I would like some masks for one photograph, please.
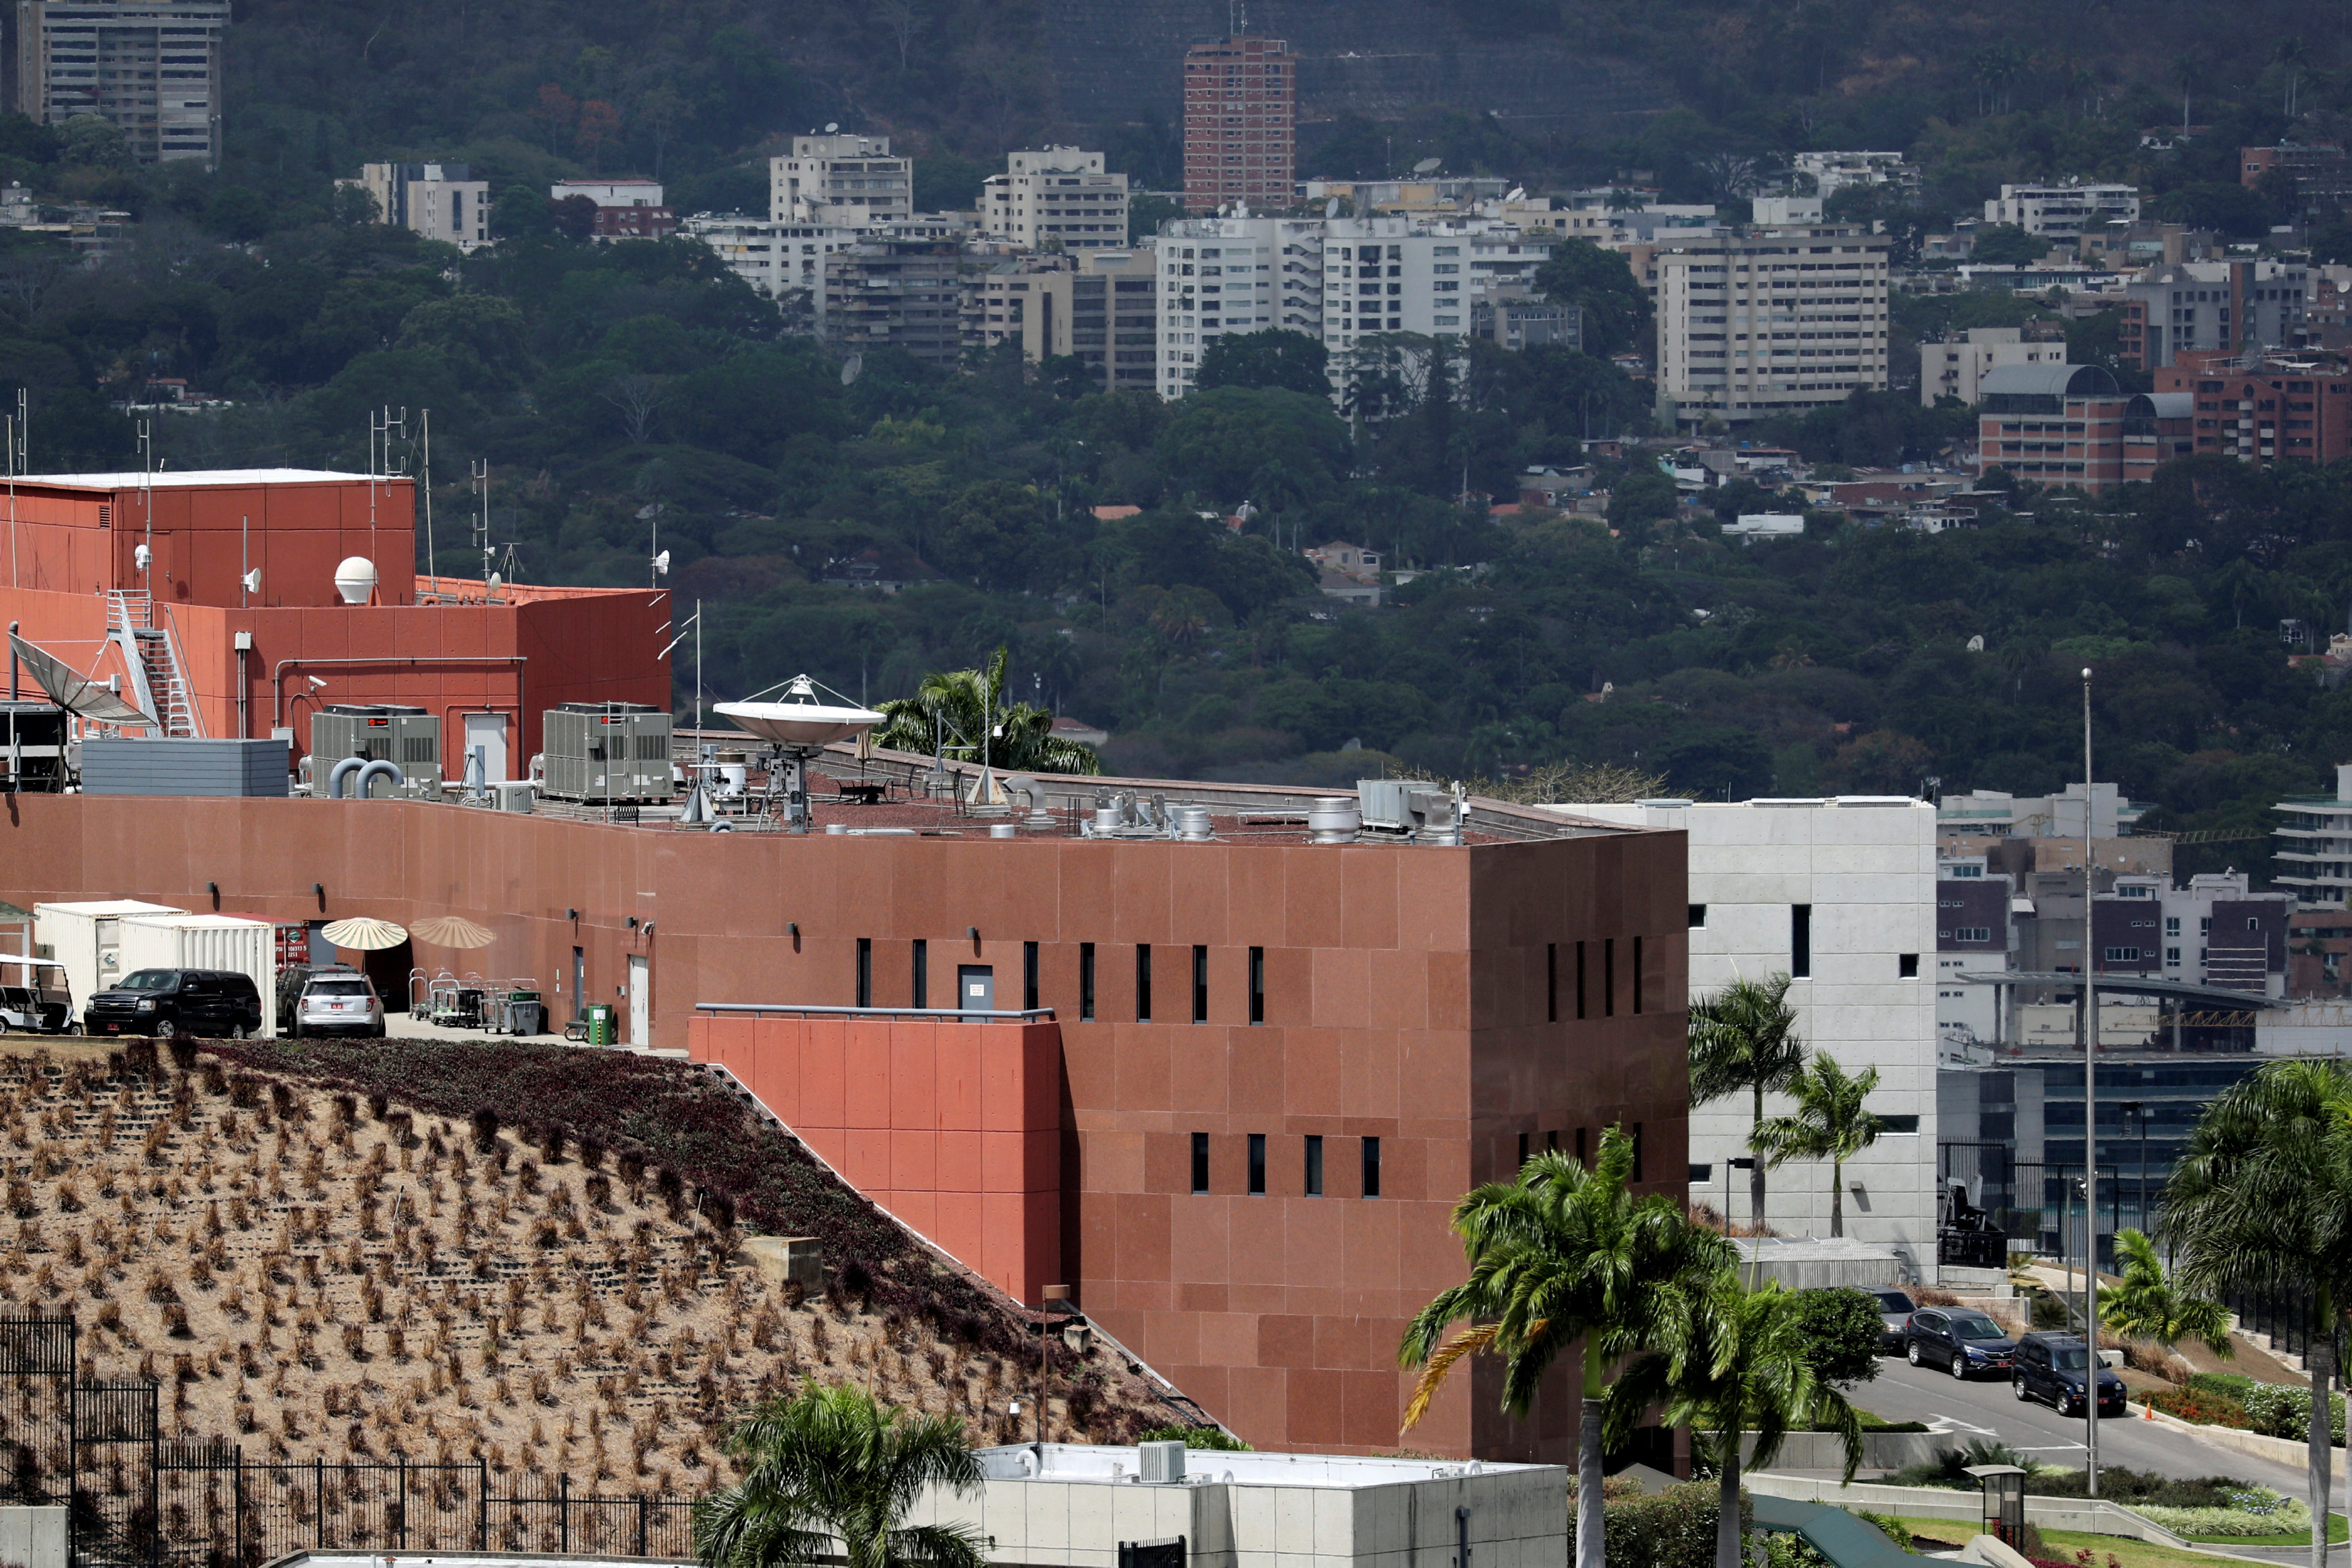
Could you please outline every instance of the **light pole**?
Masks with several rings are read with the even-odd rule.
[[[2095,1059],[2098,1047],[2097,958],[2094,898],[2095,801],[2091,716],[2091,668],[2082,670],[2084,769],[2084,957],[2085,1021],[2084,1061],[2085,1130],[2085,1327],[2089,1352],[2085,1399],[2086,1494],[2095,1499],[2098,1496],[2097,1415],[2102,1363],[2098,1343],[2096,1232],[2095,1228],[2097,1166]]]

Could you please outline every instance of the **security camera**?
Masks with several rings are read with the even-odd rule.
[[[308,677],[310,685],[315,690],[322,690],[326,688],[327,683],[321,678],[313,675]]]

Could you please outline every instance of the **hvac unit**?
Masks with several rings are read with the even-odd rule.
[[[401,705],[331,705],[320,709],[311,719],[312,776],[322,784],[336,762],[353,757],[391,761],[400,768],[409,791],[437,799],[442,778],[440,761],[441,719],[421,707]],[[375,798],[390,798],[395,791],[388,779],[379,778],[371,788]]]
[[[544,779],[540,793],[549,798],[592,804],[670,800],[674,796],[671,754],[672,715],[646,705],[617,703],[565,704],[543,713]]]
[[[1186,1446],[1181,1440],[1160,1440],[1139,1444],[1139,1480],[1146,1484],[1181,1484],[1185,1479]]]

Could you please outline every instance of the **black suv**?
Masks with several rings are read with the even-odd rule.
[[[2063,1415],[2073,1416],[2082,1412],[2090,1358],[2086,1344],[2079,1335],[2061,1333],[2030,1333],[2018,1341],[2012,1376],[2012,1392],[2019,1401],[2040,1400],[2050,1404]],[[2100,1416],[2122,1416],[2126,1407],[2126,1385],[2116,1374],[2103,1365],[2097,1368]]]
[[[1941,1364],[1958,1380],[1976,1372],[2009,1370],[2015,1345],[1997,1322],[1980,1312],[1960,1308],[1929,1307],[1913,1312],[1906,1330],[1906,1357],[1911,1365]]]
[[[85,1033],[90,1036],[133,1034],[169,1035],[182,1030],[205,1038],[240,1038],[261,1029],[264,1016],[261,999],[251,977],[240,972],[189,969],[141,969],[89,998],[84,1013]]]

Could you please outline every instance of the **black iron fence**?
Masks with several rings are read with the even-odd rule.
[[[2016,1159],[2011,1145],[1999,1143],[1947,1142],[1938,1146],[1941,1200],[1938,1228],[1939,1263],[2000,1268],[2011,1249],[2079,1260],[2095,1239],[2102,1268],[2113,1268],[2115,1233],[2128,1224],[2146,1229],[2148,1218],[2137,1183],[2114,1165],[2103,1165],[2088,1178],[2084,1165]]]

